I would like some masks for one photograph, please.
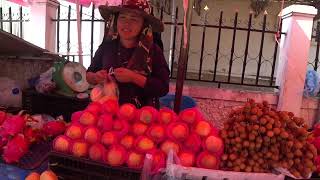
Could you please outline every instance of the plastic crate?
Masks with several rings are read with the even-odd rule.
[[[64,154],[54,151],[52,151],[49,156],[49,168],[57,174],[61,179],[66,180],[103,180],[139,180],[141,175],[141,171],[133,169],[126,167],[112,167],[105,164],[101,162],[97,162],[89,160],[90,159],[74,157],[70,155]]]
[[[174,108],[174,104],[175,96],[174,94],[167,94],[167,95],[160,98],[159,99],[160,103],[160,107],[166,107],[172,109]],[[180,108],[181,111],[188,108],[192,108],[196,106],[197,105],[194,99],[188,96],[182,96],[182,98]]]
[[[23,91],[22,97],[22,101],[23,109],[27,110],[29,113],[34,114],[47,114],[52,116],[55,117],[62,115],[63,116],[65,121],[70,122],[72,113],[81,110],[85,109],[90,102],[90,98],[84,99],[79,99],[74,97],[70,97],[54,94],[42,94],[37,92],[33,89],[28,89]]]

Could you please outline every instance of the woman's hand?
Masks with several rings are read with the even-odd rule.
[[[136,73],[133,71],[126,68],[118,68],[114,70],[114,74],[116,79],[120,82],[124,83],[128,83],[132,82],[134,77]]]
[[[107,78],[108,72],[105,70],[99,70],[101,71],[97,71],[96,73],[91,72],[87,72],[86,76],[87,82],[94,85],[98,84],[103,83],[106,78]]]
[[[114,74],[117,81],[124,83],[133,83],[143,88],[145,86],[146,80],[147,78],[144,76],[126,68],[118,68],[114,70]]]
[[[99,71],[98,71],[95,73],[95,77],[96,81],[98,84],[102,83],[107,79],[108,73],[106,70],[101,70]]]

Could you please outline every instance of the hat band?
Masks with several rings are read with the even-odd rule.
[[[137,10],[150,14],[151,13],[147,12],[143,9],[143,7],[135,5],[124,5],[121,7],[125,8]]]

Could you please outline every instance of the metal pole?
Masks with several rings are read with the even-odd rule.
[[[266,22],[267,14],[264,14],[263,25],[263,30],[261,38],[260,49],[259,54],[258,67],[257,71],[255,84],[258,85],[260,73],[260,71],[262,63],[263,49],[264,45],[264,41],[266,26]]]
[[[176,7],[176,5],[175,0],[172,0],[172,7],[171,24],[172,22],[171,29],[170,41],[169,58],[169,64],[172,66],[170,67],[171,75],[170,77],[172,77],[174,57],[175,36],[176,30],[176,24],[174,23],[178,22],[178,18],[175,17],[177,17],[178,7]]]
[[[171,31],[173,34],[173,39],[169,42],[173,44],[170,44],[170,55],[169,64],[171,64],[171,68],[170,69],[171,73],[170,74],[170,78],[174,77],[173,76],[173,74],[174,66],[173,68],[175,56],[176,44],[176,35],[178,23],[177,20],[178,22],[178,6],[176,9],[176,13],[175,22],[173,26],[173,31]]]
[[[23,38],[23,11],[22,13],[23,10],[21,5],[19,9],[20,15],[19,13],[20,19],[20,38]]]
[[[175,100],[174,111],[177,113],[181,112],[180,111],[181,100],[182,98],[183,86],[186,74],[186,68],[188,56],[189,48],[190,33],[191,25],[192,15],[194,0],[185,0],[183,6],[185,11],[184,16],[184,21],[182,35],[182,40],[178,65],[178,71],[176,83],[176,89]]]
[[[61,51],[60,50],[60,45],[59,47],[60,43],[60,4],[58,7],[57,18],[57,22],[56,20],[57,24],[57,45],[56,43],[57,47],[57,52]]]
[[[2,11],[2,7],[0,7],[0,28],[2,31],[3,27],[3,18]]]
[[[69,4],[68,15],[68,19],[67,28],[68,26],[67,31],[67,51],[68,57],[67,55],[67,60],[69,60],[70,48],[70,23],[71,11],[71,7]]]
[[[10,6],[9,8],[9,19],[10,31],[9,31],[12,35],[12,28],[13,24],[12,19],[12,11]]]
[[[95,7],[96,6],[92,5],[92,9],[91,20],[91,40],[90,55],[92,61],[93,57],[93,50],[94,36],[94,21],[95,15],[94,13]]]
[[[247,36],[246,43],[244,58],[243,66],[242,69],[241,84],[243,84],[244,83],[245,73],[247,63],[248,49],[249,51],[250,35],[251,31],[252,19],[253,13],[251,12],[250,11],[248,26]]]

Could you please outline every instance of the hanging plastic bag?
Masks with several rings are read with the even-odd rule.
[[[304,95],[307,96],[317,96],[318,92],[319,94],[320,86],[320,81],[319,74],[315,71],[313,69],[309,69],[306,74],[305,84],[304,87]]]
[[[48,93],[53,91],[56,87],[55,81],[54,83],[52,80],[52,76],[54,69],[53,67],[51,68],[45,72],[41,74],[37,82],[36,81],[35,89],[40,93]]]
[[[111,75],[112,75],[112,72],[109,72],[109,73],[106,77],[105,81],[101,84],[98,84],[91,90],[90,95],[90,99],[94,102],[98,102],[102,103],[110,99],[118,101],[119,95],[119,91],[118,86],[115,80]]]

